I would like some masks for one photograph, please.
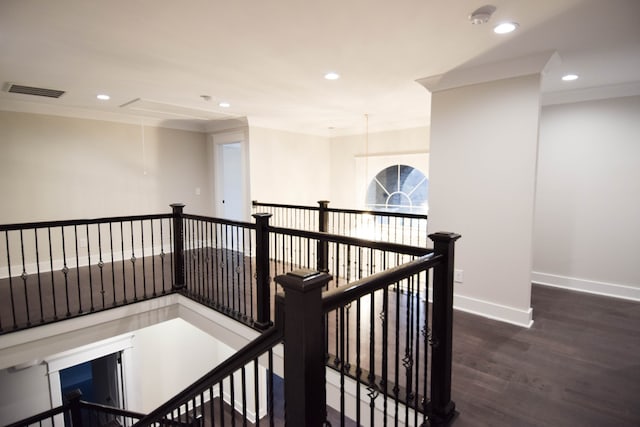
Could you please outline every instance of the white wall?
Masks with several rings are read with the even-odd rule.
[[[146,413],[151,411],[189,385],[235,352],[229,347],[204,332],[181,319],[176,319],[136,331],[134,335],[132,357],[134,365],[133,369],[136,374],[135,391],[140,407],[130,409]]]
[[[212,206],[206,136],[202,133],[103,121],[1,111],[0,116],[0,223],[5,223],[170,212],[169,203],[184,202],[188,213],[209,214]],[[195,195],[196,188],[200,188],[200,196]]]
[[[534,239],[534,281],[640,300],[640,244],[640,126],[640,96],[547,106],[542,109],[540,136]]]
[[[330,206],[336,208],[362,208],[366,194],[366,183],[363,189],[362,182],[368,183],[370,177],[378,172],[379,162],[372,160],[366,165],[364,169],[357,167],[358,159],[392,157],[396,155],[411,155],[419,153],[423,156],[416,156],[422,159],[429,150],[429,127],[420,127],[384,132],[370,133],[367,138],[366,134],[331,137],[331,156],[330,160],[331,174],[331,187],[330,196],[327,200],[331,201]],[[414,166],[427,173],[429,166],[425,160],[424,164],[407,162],[410,166]],[[363,174],[367,176],[358,176]]]
[[[255,127],[250,127],[250,170],[251,199],[269,203],[277,203],[311,205],[316,205],[318,200],[327,199],[330,195],[330,144],[328,138],[270,129]]]
[[[5,425],[47,410],[51,408],[50,402],[49,389],[46,365],[36,365],[31,367],[20,370],[12,370],[6,369],[0,370],[0,425]]]
[[[432,113],[430,163],[429,232],[450,231],[463,235],[456,245],[456,268],[464,270],[464,282],[455,285],[455,302],[456,307],[523,325],[529,325],[531,320],[530,302],[533,212],[539,109],[539,75],[532,75],[493,82],[477,84],[436,92],[432,96]]]
[[[132,347],[128,351],[130,364],[126,371],[132,372],[131,384],[128,386],[130,410],[148,413],[189,385],[234,353],[232,348],[180,318],[176,318],[133,331]],[[0,370],[0,426],[37,414],[52,407],[47,365],[39,360],[55,360],[61,355],[73,353],[75,358],[82,362],[92,360],[92,349],[104,341],[100,341],[81,347],[87,351],[70,348],[61,353],[48,354],[46,346],[38,348],[41,355],[34,366],[18,370],[9,368]]]

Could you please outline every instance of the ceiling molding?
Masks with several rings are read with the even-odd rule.
[[[96,120],[113,122],[166,128],[189,131],[202,132],[206,131],[206,122],[199,120],[185,120],[173,119],[173,120],[144,117],[137,115],[107,112],[98,110],[68,107],[50,104],[0,99],[0,111],[4,111],[37,114],[92,120]]]
[[[595,87],[552,92],[543,93],[541,100],[543,106],[580,102],[603,99],[616,98],[640,95],[640,81],[627,83]]]
[[[428,77],[416,80],[417,82],[433,93],[450,89],[460,87],[517,77],[522,76],[543,73],[547,67],[549,63],[558,61],[560,56],[554,51],[546,51],[537,54],[505,61],[497,62],[471,67],[455,68],[443,74]]]

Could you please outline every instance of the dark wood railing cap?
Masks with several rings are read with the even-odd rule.
[[[258,218],[268,218],[272,217],[272,214],[270,213],[266,213],[266,212],[264,213],[258,213],[252,214],[252,218],[253,217],[257,219]]]
[[[308,269],[300,269],[275,277],[275,281],[279,284],[286,290],[292,290],[305,293],[326,285],[332,278],[332,276],[326,273]]]
[[[433,233],[428,236],[432,241],[437,242],[435,241],[443,242],[456,241],[462,236],[459,234],[448,232],[435,232],[437,233]]]

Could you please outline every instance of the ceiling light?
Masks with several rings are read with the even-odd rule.
[[[224,102],[224,101],[219,103],[219,106],[223,108],[228,108],[232,105],[228,102]]]
[[[574,74],[566,74],[568,75],[564,75],[562,78],[563,81],[573,81],[578,79],[578,75]]]
[[[98,94],[97,97],[97,99],[101,100],[105,100],[105,101],[110,99],[110,96],[106,94]]]
[[[518,24],[514,22],[505,22],[500,24],[499,24],[495,27],[494,28],[494,32],[497,34],[505,34],[513,32],[518,26]]]
[[[324,75],[324,77],[325,79],[330,80],[336,80],[340,78],[340,76],[338,73],[334,72],[329,72]]]
[[[486,5],[477,9],[469,15],[469,19],[472,25],[477,25],[487,23],[496,9],[496,7],[491,5]]]

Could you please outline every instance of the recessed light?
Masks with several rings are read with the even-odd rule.
[[[97,99],[102,100],[109,100],[110,98],[110,96],[106,94],[98,94],[97,97]]]
[[[340,76],[338,73],[334,72],[329,72],[324,75],[324,77],[325,79],[330,80],[336,80],[340,78]]]
[[[566,74],[568,75],[564,75],[562,78],[563,81],[573,81],[578,79],[578,75],[574,74]]]
[[[224,101],[219,103],[219,106],[223,108],[228,108],[232,105],[228,102],[224,102]]]
[[[494,28],[494,32],[497,34],[505,34],[513,32],[518,26],[518,24],[514,22],[505,22],[500,24],[499,24],[495,27]]]

